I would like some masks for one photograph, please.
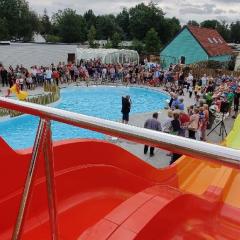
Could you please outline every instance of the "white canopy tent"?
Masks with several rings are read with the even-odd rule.
[[[81,48],[77,48],[76,51],[76,59],[79,64],[80,60],[85,60],[85,61],[89,60],[100,59],[102,63],[109,64],[115,64],[119,63],[123,64],[130,63],[138,64],[139,62],[139,55],[137,51],[125,49],[90,49],[92,48],[87,49]]]

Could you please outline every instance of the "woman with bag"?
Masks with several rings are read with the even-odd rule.
[[[195,135],[198,129],[199,119],[199,110],[200,109],[196,108],[195,107],[193,115],[190,116],[190,121],[188,127],[189,134],[189,138],[194,139],[196,139],[196,136]]]

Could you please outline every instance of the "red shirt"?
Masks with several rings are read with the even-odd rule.
[[[189,114],[183,113],[181,114],[180,115],[179,119],[181,123],[181,125],[185,125],[183,124],[190,122],[190,117],[187,115]]]
[[[52,75],[54,79],[58,79],[60,76],[58,71],[54,71]]]

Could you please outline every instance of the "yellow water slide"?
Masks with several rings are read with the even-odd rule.
[[[235,121],[233,128],[227,137],[226,137],[224,145],[231,148],[240,149],[240,113]]]
[[[25,101],[28,96],[28,92],[24,91],[18,91],[17,89],[17,85],[15,84],[10,88],[10,92],[16,94],[16,96],[18,99],[23,101],[24,99]]]

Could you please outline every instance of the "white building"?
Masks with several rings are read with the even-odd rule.
[[[80,63],[80,60],[91,60],[98,59],[102,62],[106,64],[111,64],[122,63],[120,64],[131,63],[138,64],[139,62],[139,53],[138,55],[137,51],[124,49],[102,49],[104,48],[98,49],[90,49],[92,48],[87,49],[81,48],[77,48],[76,51],[76,61]]]

